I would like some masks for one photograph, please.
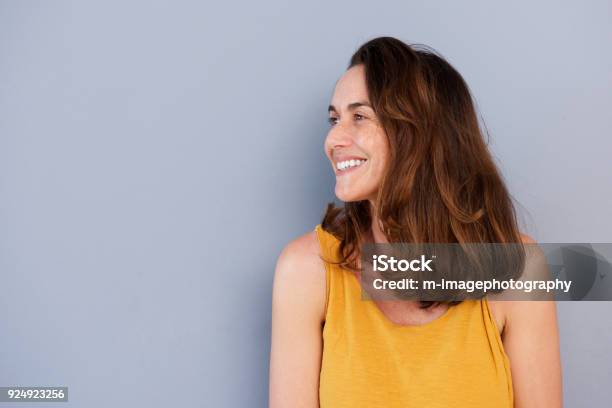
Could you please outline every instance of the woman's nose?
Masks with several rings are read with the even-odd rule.
[[[327,138],[327,145],[333,148],[336,147],[340,147],[349,146],[352,142],[352,136],[349,130],[345,127],[337,123],[328,133]]]

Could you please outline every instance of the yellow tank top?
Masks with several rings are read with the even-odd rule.
[[[361,300],[360,280],[351,272],[331,263],[326,263],[326,287],[327,285],[322,361],[320,374],[319,397],[321,408],[397,407],[440,408],[490,408],[513,407],[513,393],[509,360],[503,348],[503,344],[486,299],[465,301],[448,309],[442,316],[426,324],[409,326],[395,324],[387,318],[373,301]],[[324,259],[338,260],[338,239],[317,225],[316,230]]]

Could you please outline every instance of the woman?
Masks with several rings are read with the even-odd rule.
[[[495,301],[485,298],[460,302],[361,301],[359,281],[352,271],[358,263],[360,246],[365,242],[500,243],[534,242],[519,232],[511,199],[482,137],[472,99],[463,78],[445,60],[426,48],[416,48],[388,36],[368,41],[355,52],[344,75],[337,82],[329,109],[330,129],[325,142],[325,150],[336,176],[335,194],[345,205],[340,209],[330,204],[320,226],[288,244],[278,259],[274,280],[270,372],[270,407],[558,407],[562,406],[561,373],[557,320],[554,302]]]

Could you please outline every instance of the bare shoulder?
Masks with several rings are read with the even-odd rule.
[[[536,243],[536,241],[530,236],[526,234],[521,233],[520,236],[521,234],[522,243]]]
[[[316,231],[313,230],[296,238],[288,243],[284,248],[279,256],[275,275],[282,275],[291,279],[306,280],[320,280],[322,274],[317,272],[323,271],[323,281],[324,279],[324,265],[320,257],[320,248]]]
[[[310,314],[314,313],[322,319],[325,307],[326,282],[325,277],[325,267],[320,256],[320,249],[317,232],[313,230],[294,239],[285,246],[278,258],[274,276],[273,301],[273,307],[286,307],[297,308],[296,312],[302,312]]]
[[[502,301],[489,300],[488,301],[493,316],[500,334],[502,335],[511,317],[517,319],[516,314],[527,313],[526,309],[522,311],[518,308],[515,304],[524,303],[526,302]],[[520,235],[523,243],[534,244],[536,242],[531,236],[521,233]],[[523,305],[523,309],[525,309],[527,305]]]

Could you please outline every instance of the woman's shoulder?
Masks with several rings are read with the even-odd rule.
[[[520,234],[522,241],[522,243],[536,243],[536,241],[530,236],[526,234],[522,233]]]
[[[490,307],[490,308],[499,330],[502,334],[509,324],[509,321],[523,318],[529,311],[528,302],[520,301],[496,300],[487,299]],[[523,244],[534,244],[537,242],[530,236],[521,232],[521,239]]]
[[[313,230],[299,236],[287,243],[283,249],[279,257],[279,261],[293,264],[298,263],[300,264],[305,263],[309,265],[315,263],[315,260],[319,259],[321,251],[320,248],[317,229],[313,229]]]
[[[312,230],[292,240],[286,244],[278,258],[274,275],[274,292],[273,297],[283,303],[283,307],[295,308],[295,313],[315,313],[323,319],[325,306],[326,288],[325,267],[321,257],[321,252],[316,230]]]

